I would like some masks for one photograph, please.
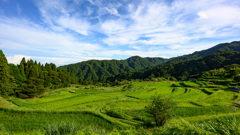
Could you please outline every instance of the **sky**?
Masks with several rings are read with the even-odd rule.
[[[129,57],[137,55],[143,57],[160,57],[167,58],[179,56],[210,48],[216,44],[240,40],[240,0],[0,0],[0,48],[4,53],[7,58],[9,63],[18,64],[23,57],[27,59],[32,59],[42,63],[54,63],[59,66],[94,59],[102,60],[105,59],[125,59]]]

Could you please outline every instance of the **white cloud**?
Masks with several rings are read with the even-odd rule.
[[[64,65],[72,63],[82,62],[83,61],[95,59],[102,60],[110,60],[111,58],[95,57],[75,57],[67,58],[51,57],[39,57],[33,56],[17,55],[13,55],[15,56],[11,56],[7,57],[8,62],[14,64],[19,64],[23,57],[25,57],[26,60],[32,59],[38,61],[36,62],[41,62],[41,64],[49,63],[53,63],[57,65],[58,66]]]
[[[148,35],[148,37],[152,37],[153,38],[149,41],[153,44],[152,45],[166,44],[164,45],[171,44],[169,45],[179,43],[183,44],[188,42],[191,38],[191,37],[183,35],[184,34],[172,33],[164,33],[160,34],[152,34]]]
[[[213,39],[215,43],[226,42],[223,40],[239,40],[240,18],[240,2],[237,0],[228,1],[230,0],[175,0],[170,3],[166,3],[156,0],[151,1],[141,0],[137,2],[128,1],[118,2],[98,0],[89,0],[87,4],[80,0],[74,0],[73,3],[63,0],[44,0],[42,1],[35,1],[41,15],[42,22],[37,24],[30,20],[5,17],[1,17],[0,24],[0,47],[6,50],[13,50],[18,54],[39,58],[39,56],[44,55],[41,59],[43,61],[52,60],[58,62],[71,63],[71,60],[82,60],[94,57],[98,58],[109,56],[113,57],[123,55],[130,56],[134,55],[147,56],[161,56],[168,57],[194,52],[195,50],[206,49],[210,47],[207,42],[200,39]],[[12,62],[17,61],[18,55],[9,57]],[[106,43],[109,47],[104,47]]]
[[[26,59],[31,59],[31,56],[17,55],[13,55],[15,56],[6,57],[8,61],[8,63],[16,64],[20,64],[21,61],[24,56]]]
[[[201,10],[198,14],[200,17],[200,20],[196,20],[198,21],[196,22],[199,23],[207,28],[207,29],[212,28],[221,28],[227,26],[231,26],[237,23],[240,23],[240,17],[239,19],[240,13],[240,7],[221,6],[219,7],[213,7],[213,8],[202,11]],[[201,19],[205,19],[203,20],[201,20]]]
[[[69,29],[76,32],[80,34],[87,35],[91,29],[91,25],[85,20],[77,13],[74,13],[76,9],[74,8],[77,8],[73,5],[68,5],[66,1],[56,0],[51,1],[45,0],[37,2],[37,6],[38,6],[42,16],[46,24],[47,24],[54,30],[64,31],[62,30],[65,29]],[[89,9],[87,13],[88,14],[91,12],[93,12]]]
[[[119,14],[117,9],[113,8],[106,8],[107,11],[111,14],[116,16],[120,16],[120,14]]]
[[[120,20],[112,20],[104,22],[101,24],[101,30],[108,35],[113,34],[117,34],[121,32],[121,31],[125,31],[126,30],[126,26],[125,26],[124,22],[123,22]]]
[[[181,45],[170,45],[169,48],[174,49],[179,49],[184,47]]]
[[[227,27],[231,26],[235,27],[239,25],[239,20],[240,12],[239,7],[236,7],[236,2],[232,3],[225,0],[216,0],[208,1],[210,0],[197,1],[175,0],[170,6],[162,2],[147,1],[140,2],[137,8],[133,8],[132,4],[128,4],[128,10],[130,13],[128,16],[122,17],[117,20],[106,20],[104,23],[105,27],[103,33],[108,34],[108,38],[102,40],[109,45],[123,45],[140,43],[144,43],[147,45],[185,44],[190,42],[193,40],[197,40],[208,37],[214,38],[227,37],[230,31],[234,33],[234,28],[222,31],[223,27]],[[146,36],[151,40],[138,40],[139,38]],[[133,22],[129,22],[130,19]],[[129,37],[129,32],[131,34]]]
[[[207,19],[208,17],[205,13],[201,12],[196,13],[199,15],[200,19]]]
[[[90,24],[87,22],[80,19],[65,17],[60,17],[58,21],[57,22],[58,24],[64,28],[66,28],[76,32],[84,35],[88,35],[88,31],[90,28]]]
[[[1,28],[0,35],[0,46],[5,49],[18,49],[14,52],[18,53],[26,51],[40,53],[47,53],[47,55],[68,55],[74,53],[81,55],[87,54],[90,55],[95,51],[96,51],[102,48],[98,45],[90,43],[83,42],[78,39],[72,35],[67,33],[57,33],[53,31],[47,30],[40,26],[36,25],[31,25],[31,23],[26,20],[10,19],[6,18],[1,21],[0,22],[0,30]]]
[[[148,45],[152,44],[152,41],[142,40],[141,40],[138,42]]]
[[[112,36],[109,38],[107,38],[102,41],[110,46],[123,45],[132,44],[133,40],[132,40],[127,37],[116,37],[118,36],[112,37]]]
[[[89,0],[90,4],[97,6],[96,11],[98,15],[97,18],[100,21],[96,24],[91,24],[88,22],[88,18],[83,18],[75,14],[71,14],[75,9],[70,9],[66,7],[72,7],[62,1],[54,2],[43,1],[47,5],[40,4],[44,7],[39,7],[42,14],[45,18],[49,24],[58,24],[51,27],[54,29],[59,29],[63,28],[72,30],[84,35],[89,35],[89,31],[99,32],[107,36],[107,38],[102,38],[102,41],[110,46],[125,45],[131,45],[141,43],[148,45],[184,44],[192,41],[193,40],[197,40],[202,38],[211,37],[227,36],[226,28],[223,32],[221,27],[233,26],[237,26],[239,23],[238,19],[240,15],[239,8],[234,1],[230,2],[226,0],[204,0],[200,1],[196,0],[191,1],[185,0],[174,0],[171,4],[167,4],[162,1],[141,1],[136,4],[130,3],[123,5],[118,3],[112,4],[105,4],[100,0]],[[119,15],[118,8],[123,6],[128,14],[123,15]],[[105,18],[101,18],[109,14],[114,15],[119,19]],[[137,40],[145,36],[146,36],[151,40]],[[91,8],[87,7],[91,14],[94,12]],[[60,16],[56,16],[55,14],[59,15],[60,12]],[[232,29],[227,30],[231,31]]]

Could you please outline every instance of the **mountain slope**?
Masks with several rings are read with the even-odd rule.
[[[236,51],[240,52],[240,41],[234,41],[230,43],[222,43],[215,46],[211,48],[205,50],[199,51],[197,51],[191,54],[181,56],[172,58],[170,59],[169,60],[167,63],[174,63],[183,61],[190,60],[197,58],[200,58],[216,52],[223,51]]]
[[[142,58],[138,56],[134,56],[124,60],[91,60],[74,64],[67,65],[59,67],[62,68],[67,69],[67,71],[72,72],[81,79],[84,80],[88,81],[93,80],[98,80],[102,78],[106,77],[123,73],[128,73],[142,70],[148,67],[152,67],[158,65],[167,61],[167,59],[159,58]]]
[[[78,77],[82,80],[90,81],[91,80],[99,80],[109,76],[116,75],[124,73],[136,72],[138,71],[150,69],[155,66],[157,66],[160,64],[172,64],[181,62],[201,58],[210,54],[221,51],[236,51],[240,52],[240,41],[236,41],[229,43],[225,43],[219,44],[209,49],[204,50],[195,52],[191,54],[173,58],[168,59],[158,58],[142,58],[138,56],[134,56],[129,58],[125,60],[91,60],[74,64],[67,65],[59,67],[62,68],[67,69],[67,71],[72,72]]]
[[[184,80],[188,78],[191,74],[192,75],[198,74],[204,71],[208,71],[214,69],[221,68],[227,65],[236,64],[240,64],[240,53],[235,51],[219,51],[221,52],[214,53],[206,56],[202,58],[195,59],[193,60],[180,62],[169,64],[163,64],[150,69],[147,69],[143,71],[136,72],[129,74],[121,74],[111,77],[110,76],[107,80],[113,81],[117,80],[134,79],[145,79],[155,77],[163,77],[168,78],[172,76],[176,78]]]

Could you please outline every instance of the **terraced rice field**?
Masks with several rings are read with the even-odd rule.
[[[174,111],[175,117],[168,121],[168,124],[176,125],[181,122],[180,118],[191,122],[195,122],[212,119],[216,116],[223,116],[233,114],[239,118],[240,114],[237,107],[236,109],[233,103],[240,100],[240,94],[233,91],[227,87],[223,86],[209,86],[202,82],[135,82],[131,88],[127,89],[123,88],[123,86],[115,87],[80,86],[68,88],[57,89],[46,93],[40,97],[31,99],[20,99],[16,98],[0,99],[0,132],[2,127],[6,131],[14,133],[19,133],[26,132],[33,133],[40,132],[46,129],[49,124],[63,121],[72,122],[72,121],[86,127],[94,127],[95,131],[104,134],[114,129],[124,129],[143,125],[147,115],[144,114],[144,107],[150,104],[152,95],[160,94],[173,99],[177,103],[177,107]]]

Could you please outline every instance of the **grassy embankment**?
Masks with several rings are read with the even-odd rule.
[[[145,106],[151,102],[149,98],[153,95],[160,94],[171,98],[177,102],[177,107],[174,112],[175,117],[168,121],[165,129],[180,125],[186,122],[191,124],[194,123],[199,123],[213,119],[218,116],[223,117],[233,115],[239,120],[240,114],[233,106],[234,102],[240,100],[240,94],[233,91],[226,86],[216,85],[209,85],[208,82],[135,82],[131,88],[124,89],[123,87],[107,87],[81,86],[59,89],[46,93],[38,98],[24,100],[15,98],[4,99],[0,99],[0,132],[23,133],[43,134],[54,128],[62,123],[69,125],[77,131],[76,133],[84,132],[92,132],[100,134],[105,134],[119,130],[132,129],[151,126],[154,124],[150,123],[148,118],[143,110]],[[143,129],[147,132],[154,132],[150,129]],[[70,90],[74,90],[75,92],[70,92]]]

